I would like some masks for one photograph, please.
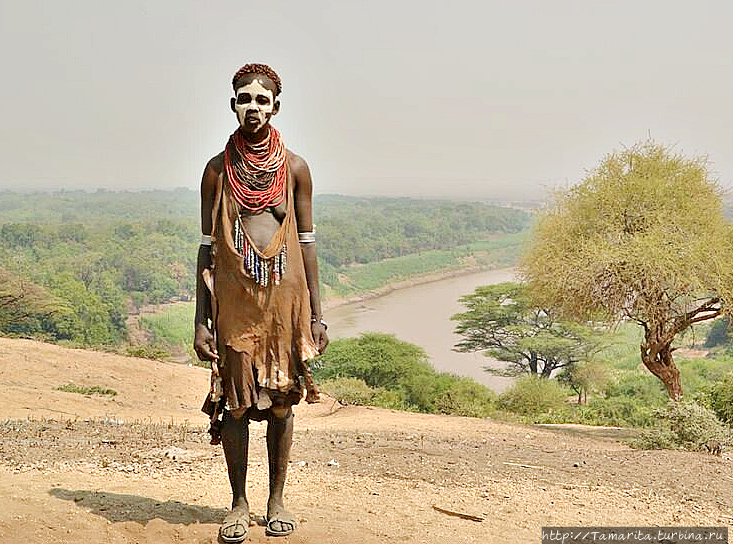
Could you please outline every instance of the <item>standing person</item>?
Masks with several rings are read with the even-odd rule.
[[[314,231],[312,220],[312,180],[305,160],[285,148],[281,135],[269,122],[280,109],[281,80],[270,67],[260,64],[247,64],[237,71],[232,80],[234,95],[230,104],[239,124],[222,153],[211,159],[205,167],[201,187],[202,240],[197,259],[197,295],[194,348],[200,360],[212,361],[212,388],[203,409],[212,419],[212,444],[222,441],[233,495],[232,508],[219,530],[223,542],[242,542],[248,534],[250,513],[245,491],[247,469],[249,420],[267,421],[267,445],[269,464],[269,488],[266,535],[283,536],[292,533],[296,524],[293,516],[283,505],[283,491],[293,432],[292,405],[299,403],[305,388],[307,402],[315,402],[319,396],[305,361],[323,352],[328,342],[320,305]]]

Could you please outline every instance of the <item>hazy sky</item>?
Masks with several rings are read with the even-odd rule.
[[[237,122],[228,105],[231,75],[245,62],[265,62],[277,70],[283,80],[282,109],[273,122],[282,131],[287,145],[309,161],[317,192],[477,198],[537,195],[545,187],[577,181],[609,151],[650,136],[687,154],[707,154],[724,186],[733,184],[733,4],[727,1],[525,0],[432,2],[428,0],[312,1],[63,1],[0,0],[0,58],[4,82],[0,86],[0,188],[197,188],[205,162],[221,150]]]

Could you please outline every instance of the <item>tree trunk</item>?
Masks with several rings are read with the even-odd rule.
[[[530,371],[531,373],[536,375],[538,372],[538,360],[537,355],[533,352],[532,351],[529,362]]]
[[[667,390],[669,397],[674,400],[680,400],[682,396],[682,388],[680,378],[680,373],[674,363],[672,353],[671,343],[657,343],[646,341],[641,346],[641,353],[642,361],[649,371],[661,380],[664,384]]]

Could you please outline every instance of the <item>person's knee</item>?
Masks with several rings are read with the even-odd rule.
[[[222,426],[227,427],[243,425],[248,425],[249,420],[244,413],[240,414],[235,414],[228,410],[226,410],[222,417]]]
[[[271,406],[270,411],[273,417],[280,419],[288,418],[292,416],[292,405],[285,403],[276,403]]]

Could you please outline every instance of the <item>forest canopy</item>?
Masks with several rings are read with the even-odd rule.
[[[22,313],[37,317],[2,327],[0,333],[43,336],[53,340],[67,340],[86,345],[115,344],[125,337],[125,316],[141,304],[168,302],[172,297],[192,297],[195,289],[195,259],[200,236],[198,191],[178,189],[170,191],[116,192],[101,190],[95,192],[63,191],[48,193],[0,192],[0,291],[15,292],[23,284],[33,294],[19,298],[16,304],[33,304]],[[344,268],[490,239],[492,235],[522,232],[531,217],[523,211],[486,204],[397,198],[360,198],[320,194],[313,199],[322,283],[333,283]]]

